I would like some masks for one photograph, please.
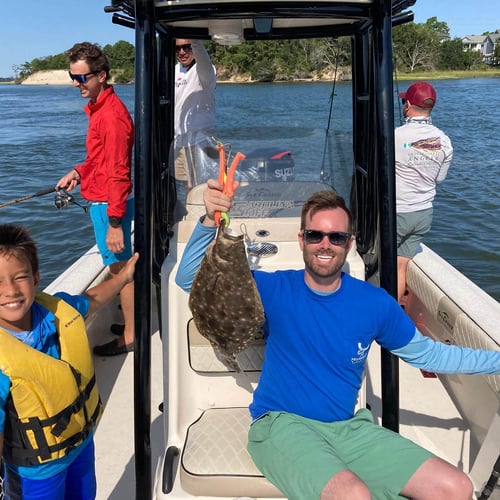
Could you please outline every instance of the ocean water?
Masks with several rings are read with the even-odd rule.
[[[433,117],[434,124],[444,130],[451,138],[454,148],[454,159],[446,181],[438,188],[432,229],[424,242],[496,299],[500,301],[500,149],[498,145],[498,124],[490,97],[498,92],[498,79],[435,80],[438,101]],[[248,152],[250,139],[253,147],[281,147],[293,152],[297,175],[319,177],[319,165],[332,165],[331,175],[335,186],[344,196],[348,196],[350,171],[337,169],[337,163],[350,165],[351,87],[349,83],[336,84],[331,121],[328,121],[333,87],[328,83],[257,84],[220,84],[217,89],[217,136],[222,140],[230,136],[233,149]],[[72,86],[22,86],[0,85],[0,204],[52,187],[60,177],[84,159],[87,119],[82,109],[85,102]],[[20,223],[29,228],[39,245],[42,281],[42,287],[46,285],[95,243],[89,216],[79,206],[71,205],[62,209],[55,208],[53,193],[0,208],[0,222]],[[134,86],[117,86],[116,90],[133,114]],[[399,82],[400,92],[412,82]],[[84,203],[78,192],[73,193],[77,202]]]

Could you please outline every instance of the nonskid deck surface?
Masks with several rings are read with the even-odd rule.
[[[132,500],[136,499],[135,484],[134,440],[134,353],[112,357],[104,357],[94,356],[96,376],[105,409],[95,436],[97,489],[97,500]],[[162,350],[159,332],[155,331],[151,339],[151,429],[152,477],[154,477],[154,469],[163,451],[163,421],[159,406],[163,399],[162,390]],[[115,338],[109,331],[109,327],[112,323],[121,321],[120,315],[114,312],[94,319],[89,328],[91,345],[101,344]],[[110,310],[117,309],[115,305]]]
[[[105,409],[95,434],[95,443],[97,487],[97,500],[136,500],[135,484],[134,435],[134,352],[112,357],[93,356],[97,382]],[[157,316],[156,312],[152,310],[151,365],[151,446],[152,478],[157,463],[163,452],[163,419],[158,407],[163,400],[162,345],[156,322]],[[78,294],[108,278],[108,270],[102,264],[102,260],[96,246],[93,246],[44,290],[48,293],[63,291],[73,294]],[[90,347],[108,342],[116,338],[110,331],[110,326],[114,323],[123,323],[118,297],[85,321]],[[156,304],[156,298],[151,303]]]
[[[464,423],[455,405],[437,377],[425,377],[422,372],[401,361],[399,365],[400,379],[400,434],[421,445],[440,457],[458,466],[462,465],[466,469],[468,465],[468,430],[464,427]],[[380,350],[377,346],[373,346],[368,358],[367,389],[367,403],[370,407],[377,421],[381,424],[381,413]]]

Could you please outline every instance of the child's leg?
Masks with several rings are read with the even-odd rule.
[[[96,496],[95,454],[94,442],[92,440],[67,470],[66,483],[66,500],[94,500]]]
[[[65,500],[65,488],[66,470],[49,478],[38,480],[20,477],[17,473],[8,467],[6,467],[6,476],[4,482],[4,496],[5,500]]]

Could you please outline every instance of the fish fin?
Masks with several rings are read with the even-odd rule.
[[[219,349],[217,349],[218,355],[219,353],[219,358],[223,363],[226,367],[233,371],[240,373],[244,372],[237,358],[237,355],[233,354],[232,355],[224,352]]]

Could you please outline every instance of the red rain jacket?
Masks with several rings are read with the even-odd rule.
[[[89,121],[86,142],[87,157],[83,163],[74,167],[80,176],[81,194],[86,200],[97,202],[108,202],[107,217],[117,217],[122,218],[126,212],[126,200],[132,189],[131,172],[132,150],[134,139],[134,128],[132,119],[126,107],[114,91],[113,86],[108,86],[95,103],[89,101],[84,109]]]

